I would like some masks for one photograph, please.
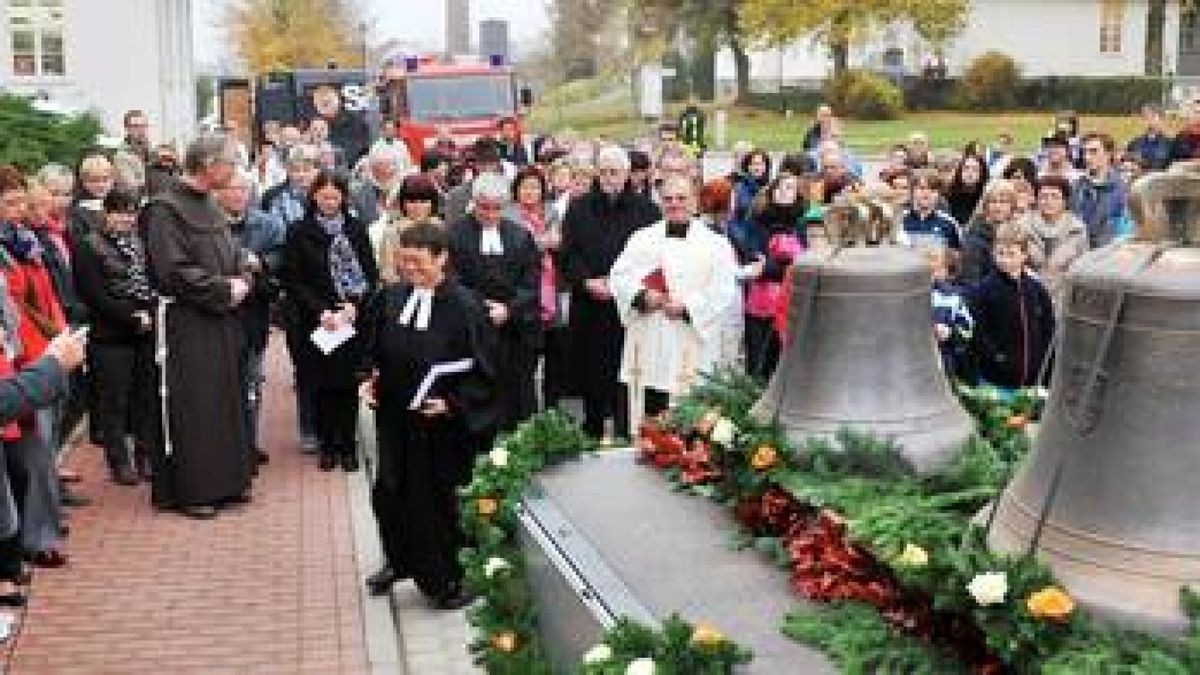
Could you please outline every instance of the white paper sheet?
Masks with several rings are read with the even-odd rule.
[[[327,330],[320,326],[315,329],[311,335],[310,338],[314,344],[323,354],[328,355],[354,336],[356,333],[353,324],[347,323],[332,331]]]

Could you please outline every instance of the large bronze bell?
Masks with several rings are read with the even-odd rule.
[[[1133,209],[1139,221],[1136,241],[1091,252],[1078,260],[1068,274],[1052,388],[1033,452],[999,500],[988,539],[993,547],[1010,552],[1036,552],[1081,603],[1105,617],[1162,632],[1177,632],[1187,625],[1178,601],[1181,586],[1200,584],[1200,318],[1200,174],[1187,166],[1143,179],[1133,186]]]
[[[826,218],[826,233],[833,250],[804,253],[795,263],[789,313],[789,340],[768,386],[752,412],[759,420],[777,419],[797,443],[814,436],[831,436],[844,426],[897,441],[906,457],[920,470],[929,471],[953,457],[973,431],[972,420],[956,401],[942,372],[930,322],[930,269],[922,252],[888,245],[891,229],[876,219],[890,219],[879,203],[839,203]]]

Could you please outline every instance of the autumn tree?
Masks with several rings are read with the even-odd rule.
[[[300,68],[323,68],[332,62],[344,67],[364,67],[365,16],[357,0],[237,0],[229,6],[223,21],[228,40],[250,71],[256,75],[272,71]]]
[[[787,44],[802,36],[811,34],[828,46],[832,58],[835,78],[848,70],[850,46],[855,39],[865,37],[874,28],[897,21],[909,21],[920,36],[936,46],[944,44],[964,29],[969,0],[807,0],[803,3],[792,0],[741,0],[739,10],[742,34],[763,43],[777,46]]]

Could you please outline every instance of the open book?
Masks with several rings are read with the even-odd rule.
[[[409,410],[418,410],[423,406],[433,387],[439,379],[446,376],[468,372],[474,367],[474,358],[464,358],[458,360],[434,364],[427,373],[410,402]]]

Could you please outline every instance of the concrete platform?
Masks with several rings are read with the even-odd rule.
[[[690,621],[709,623],[755,652],[747,672],[775,675],[790,673],[834,673],[837,669],[821,654],[784,637],[779,630],[785,614],[806,604],[790,591],[787,574],[754,552],[730,550],[728,541],[736,528],[725,508],[707,500],[675,493],[655,470],[637,465],[633,451],[614,451],[551,468],[538,476],[527,502],[524,538],[531,579],[541,610],[548,644],[561,664],[574,661],[599,637],[603,625],[615,614],[630,614],[639,618],[664,617],[676,611]]]

